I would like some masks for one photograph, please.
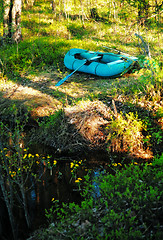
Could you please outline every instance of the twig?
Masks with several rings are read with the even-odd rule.
[[[143,37],[136,33],[135,32],[135,36],[141,39],[143,46],[143,47],[144,48],[140,47],[141,49],[144,53],[144,54],[148,55],[149,58],[151,58],[151,56],[149,48],[149,44],[148,44],[144,41]]]
[[[117,118],[118,115],[117,110],[114,99],[112,99],[112,103],[113,105],[115,118]]]

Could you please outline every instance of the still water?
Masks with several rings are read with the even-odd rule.
[[[57,199],[61,202],[71,202],[73,201],[79,203],[81,199],[80,191],[78,183],[74,181],[81,178],[81,185],[85,175],[91,170],[92,176],[98,173],[104,168],[110,171],[109,164],[111,160],[109,155],[105,152],[94,152],[90,153],[83,157],[81,156],[55,158],[57,162],[56,166],[51,169],[44,168],[44,172],[41,178],[41,181],[35,184],[31,190],[29,196],[30,202],[32,207],[31,212],[35,212],[33,218],[34,228],[36,228],[45,221],[45,209],[49,209],[52,203],[52,199]]]
[[[45,209],[49,209],[52,204],[52,199],[57,199],[61,202],[73,202],[80,203],[81,199],[79,184],[74,181],[81,178],[81,189],[82,187],[82,183],[86,174],[87,174],[90,169],[92,177],[99,174],[99,172],[106,168],[107,171],[111,171],[110,166],[110,162],[112,161],[112,157],[106,152],[102,151],[98,151],[94,152],[91,152],[81,156],[77,155],[69,157],[57,157],[53,156],[57,161],[56,166],[51,169],[43,169],[44,172],[41,178],[41,181],[33,185],[33,187],[30,192],[29,197],[30,214],[31,214],[33,225],[32,231],[39,228],[41,226],[46,226],[47,220],[45,217]],[[98,186],[95,186],[97,191],[95,192],[98,196]]]

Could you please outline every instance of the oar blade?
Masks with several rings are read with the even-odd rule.
[[[70,74],[66,76],[66,77],[62,79],[58,82],[57,82],[55,86],[59,86],[69,78],[73,73]]]

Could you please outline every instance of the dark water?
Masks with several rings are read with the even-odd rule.
[[[30,199],[34,202],[35,208],[35,215],[33,216],[34,228],[36,228],[40,225],[42,220],[44,221],[45,219],[44,209],[50,208],[52,204],[52,199],[57,199],[61,202],[71,202],[73,201],[79,203],[81,200],[80,190],[79,189],[78,184],[75,183],[75,179],[79,178],[84,179],[84,177],[91,169],[93,174],[99,171],[104,168],[109,170],[109,164],[111,160],[108,154],[104,152],[97,152],[95,153],[91,153],[83,157],[81,156],[68,157],[64,157],[58,158],[56,166],[52,170],[48,169],[44,169],[44,174],[42,175],[41,182],[37,183],[34,187],[30,193],[31,195]],[[71,164],[73,163],[79,165],[74,173],[75,176],[73,178],[71,171],[72,171]],[[78,164],[79,161],[82,164]],[[81,183],[82,185],[82,180]]]

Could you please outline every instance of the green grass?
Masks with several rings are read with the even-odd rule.
[[[83,3],[84,11],[87,17],[83,22],[80,17],[81,13],[81,8],[80,3],[76,8],[72,2],[70,8],[68,8],[69,16],[67,20],[61,12],[58,4],[55,14],[52,10],[48,2],[41,1],[37,1],[33,7],[24,4],[22,15],[22,29],[23,39],[20,43],[11,45],[7,44],[1,46],[0,58],[1,80],[1,90],[3,97],[7,88],[9,99],[11,99],[13,85],[16,89],[18,84],[23,87],[27,87],[29,91],[37,91],[40,96],[33,101],[29,98],[29,94],[26,94],[24,99],[19,98],[21,105],[24,100],[31,109],[41,105],[47,107],[48,98],[49,98],[50,110],[52,101],[53,114],[56,109],[71,105],[75,105],[80,101],[89,99],[92,101],[99,99],[106,104],[108,97],[113,98],[122,104],[126,104],[134,106],[132,109],[136,114],[137,107],[145,106],[145,111],[149,111],[154,116],[157,111],[162,108],[161,104],[162,92],[162,77],[161,63],[162,49],[161,51],[162,42],[160,37],[161,31],[160,24],[152,20],[150,25],[146,26],[138,25],[136,14],[134,7],[129,5],[123,5],[121,10],[116,9],[119,18],[113,18],[113,11],[107,2],[107,8],[104,8],[101,1],[98,1],[97,10],[99,16],[98,21],[91,18],[85,2]],[[59,88],[55,88],[55,83],[67,75],[70,71],[66,69],[63,63],[63,59],[66,52],[73,47],[99,51],[108,51],[104,46],[119,50],[138,57],[141,63],[146,62],[146,67],[132,74],[115,79],[104,79],[86,74],[82,74],[76,73],[65,83]],[[138,40],[134,34],[137,31],[149,44],[152,60],[142,57],[142,52]],[[15,102],[19,107],[19,100]],[[42,97],[45,101],[40,103]],[[158,107],[155,103],[158,102]]]

